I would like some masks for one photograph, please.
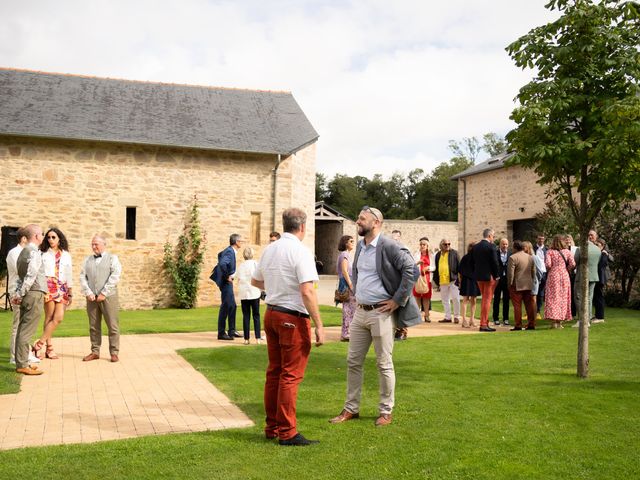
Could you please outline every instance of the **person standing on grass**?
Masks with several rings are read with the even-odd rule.
[[[507,282],[510,298],[513,305],[514,313],[514,326],[510,331],[518,331],[522,330],[522,302],[524,301],[525,309],[527,317],[527,330],[534,330],[535,326],[536,314],[535,310],[536,306],[532,291],[536,274],[536,269],[534,256],[525,251],[525,245],[520,240],[516,240],[513,244],[514,253],[510,255],[507,264]]]
[[[500,269],[500,275],[494,292],[493,305],[493,321],[496,326],[500,325],[500,301],[502,296],[502,317],[503,325],[508,326],[509,324],[509,290],[507,280],[507,268],[508,260],[511,254],[508,239],[504,238],[501,238],[499,243],[498,256],[498,262]]]
[[[39,248],[44,238],[41,226],[30,224],[23,229],[28,243],[20,253],[16,262],[19,279],[16,286],[16,290],[11,299],[13,305],[19,305],[20,311],[20,318],[16,334],[16,349],[15,353],[16,367],[16,372],[26,375],[41,375],[43,371],[31,366],[29,362],[30,341],[36,330],[43,310],[43,300],[47,290],[47,285],[42,256]]]
[[[358,243],[354,261],[353,282],[358,306],[351,325],[351,333],[347,358],[347,395],[343,409],[339,415],[329,420],[332,424],[339,423],[359,417],[364,364],[367,353],[373,342],[379,378],[379,415],[375,422],[376,427],[391,424],[394,403],[395,375],[392,357],[394,342],[394,323],[399,327],[407,327],[421,322],[420,312],[412,294],[412,288],[420,273],[409,251],[397,242],[380,234],[384,217],[378,209],[366,206],[361,209],[356,223],[359,236],[365,237]]]
[[[440,289],[442,302],[444,309],[444,317],[439,323],[452,323],[452,313],[451,302],[453,305],[453,322],[459,324],[460,308],[460,302],[458,277],[459,259],[457,251],[449,246],[452,244],[446,239],[442,239],[439,245],[440,250],[435,257],[435,268],[433,281]]]
[[[85,258],[80,275],[80,282],[81,290],[86,299],[86,308],[89,320],[91,352],[82,359],[86,362],[99,359],[102,338],[101,331],[102,317],[104,316],[108,331],[110,358],[111,362],[119,362],[119,303],[117,285],[121,278],[122,268],[117,256],[106,251],[106,241],[101,235],[95,235],[90,242],[93,253]]]
[[[244,262],[238,267],[236,275],[238,282],[238,292],[241,302],[241,309],[243,317],[243,323],[244,345],[250,345],[250,324],[251,318],[253,319],[254,333],[257,345],[262,343],[261,333],[260,310],[259,312],[261,291],[257,288],[251,285],[251,279],[253,274],[257,268],[257,262],[253,259],[254,255],[254,250],[250,247],[246,247],[243,251]]]
[[[494,332],[495,328],[490,327],[488,323],[490,308],[497,277],[499,279],[499,269],[497,257],[497,250],[493,242],[494,238],[494,231],[490,228],[486,228],[483,232],[483,239],[475,244],[472,251],[472,265],[482,297],[481,302],[481,317],[479,330],[485,332]]]
[[[591,324],[604,323],[605,319],[605,308],[604,289],[609,281],[610,275],[609,262],[613,262],[613,258],[608,252],[605,240],[601,238],[598,238],[595,243],[601,251],[601,256],[598,265],[598,277],[599,279],[594,288],[593,305],[595,311],[594,314],[595,318],[591,319]]]
[[[229,246],[222,251],[218,253],[218,262],[213,271],[212,278],[220,290],[221,294],[221,304],[218,317],[218,340],[223,340],[227,341],[242,337],[236,330],[236,304],[233,286],[233,276],[236,271],[236,255],[244,242],[241,235],[235,233],[229,236]],[[228,330],[225,332],[225,327],[228,323]]]
[[[267,338],[268,363],[264,393],[266,417],[265,435],[267,439],[279,439],[280,446],[306,446],[319,442],[304,437],[297,429],[296,409],[298,388],[303,379],[311,348],[311,319],[315,326],[316,347],[324,344],[324,332],[314,283],[319,280],[311,251],[301,243],[306,234],[306,214],[298,208],[289,208],[282,213],[284,232],[281,239],[266,246],[251,282],[253,286],[266,291],[265,331]]]
[[[421,293],[416,292],[415,285],[412,292],[420,308],[422,318],[424,322],[431,323],[430,310],[432,294],[431,275],[432,270],[429,247],[429,241],[427,237],[421,237],[419,240],[419,249],[414,255],[414,260],[418,266],[420,271],[420,275],[424,278],[425,282],[428,287],[428,291]]]
[[[555,235],[552,240],[551,248],[547,252],[545,259],[545,264],[547,275],[545,290],[545,318],[552,321],[552,328],[562,328],[562,322],[568,321],[572,320],[571,307],[571,290],[569,272],[576,268],[576,263],[569,249],[564,235]]]
[[[355,247],[355,239],[349,235],[345,235],[340,238],[338,249],[339,253],[336,265],[336,269],[339,281],[339,290],[342,291],[345,287],[349,292],[349,298],[342,306],[342,323],[340,340],[345,342],[349,341],[350,333],[350,325],[355,313],[356,306],[356,302],[351,279],[352,271],[352,262],[350,254]]]
[[[474,242],[470,242],[468,246],[467,252],[462,258],[459,263],[458,272],[460,288],[460,293],[462,297],[462,328],[470,328],[476,326],[474,319],[476,307],[476,298],[481,294],[477,284],[473,270],[471,255],[473,250]],[[466,320],[467,302],[470,306],[469,322]]]

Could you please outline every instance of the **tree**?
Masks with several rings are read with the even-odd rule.
[[[472,166],[474,164],[482,148],[479,141],[476,137],[464,137],[461,141],[455,140],[449,140],[449,148],[454,154],[456,158],[461,158],[470,161]]]
[[[492,157],[496,156],[503,153],[506,153],[507,149],[507,144],[503,138],[495,133],[491,132],[483,135],[483,140],[484,142],[482,148],[484,150]]]
[[[175,251],[168,241],[164,246],[164,266],[169,275],[173,287],[177,307],[185,309],[193,308],[196,302],[199,282],[199,277],[204,259],[205,245],[205,240],[200,229],[199,213],[197,199],[194,195],[191,208],[184,226],[183,232],[179,237]]]
[[[640,7],[637,2],[614,0],[550,0],[545,8],[558,10],[563,15],[554,22],[533,29],[507,47],[507,51],[518,67],[537,69],[534,79],[520,89],[517,98],[519,105],[510,116],[518,126],[506,135],[511,148],[516,153],[510,163],[534,169],[540,178],[539,183],[551,186],[552,193],[560,196],[567,202],[579,230],[581,251],[587,252],[587,235],[601,211],[634,199],[640,184],[640,82]],[[578,346],[578,376],[588,377],[588,328],[589,314],[587,282],[582,282],[582,303],[579,307],[581,323]],[[580,274],[587,279],[587,255],[581,255]]]
[[[315,194],[315,198],[316,202],[324,201],[327,194],[327,176],[321,173],[317,172],[316,173]]]

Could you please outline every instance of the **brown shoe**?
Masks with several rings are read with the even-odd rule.
[[[86,362],[95,360],[99,359],[99,355],[95,353],[90,353],[83,358],[83,361]]]
[[[28,367],[26,368],[18,368],[16,369],[16,373],[20,373],[26,375],[40,375],[44,373],[42,370],[37,369],[37,367]]]
[[[329,420],[330,423],[335,424],[344,422],[350,420],[359,418],[359,413],[352,413],[348,411],[344,408],[341,413],[337,416]]]
[[[119,361],[119,358],[117,354],[111,354],[111,359],[109,360],[114,363]]]
[[[380,414],[380,416],[376,419],[375,424],[377,426],[382,426],[391,424],[392,420],[392,415],[390,414]]]

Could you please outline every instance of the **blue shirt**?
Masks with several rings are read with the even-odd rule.
[[[385,289],[376,267],[376,253],[377,245],[380,234],[373,239],[367,246],[362,239],[360,242],[361,249],[358,257],[357,266],[358,274],[356,290],[356,297],[357,303],[371,305],[385,301],[391,298]]]

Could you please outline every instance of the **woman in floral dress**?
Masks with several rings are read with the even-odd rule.
[[[72,303],[72,261],[69,253],[67,240],[63,232],[56,228],[50,228],[45,235],[45,240],[40,247],[43,261],[48,291],[44,298],[44,305],[45,319],[42,337],[33,345],[33,352],[37,355],[39,350],[46,346],[45,357],[51,359],[59,359],[53,348],[51,339],[55,330],[63,319],[66,308]]]
[[[551,247],[547,252],[545,258],[545,265],[547,272],[547,278],[545,290],[545,318],[553,322],[552,328],[562,328],[562,322],[572,320],[571,305],[571,289],[569,272],[575,268],[576,264],[573,256],[567,245],[564,235],[555,235],[552,241]]]
[[[342,291],[347,287],[349,291],[349,301],[343,302],[342,313],[342,323],[341,336],[340,341],[349,342],[349,327],[355,313],[356,307],[356,301],[351,278],[352,274],[352,260],[350,254],[355,247],[355,241],[353,237],[349,235],[343,235],[340,240],[338,247],[339,253],[336,266],[336,269],[339,281],[339,285],[338,289]]]

